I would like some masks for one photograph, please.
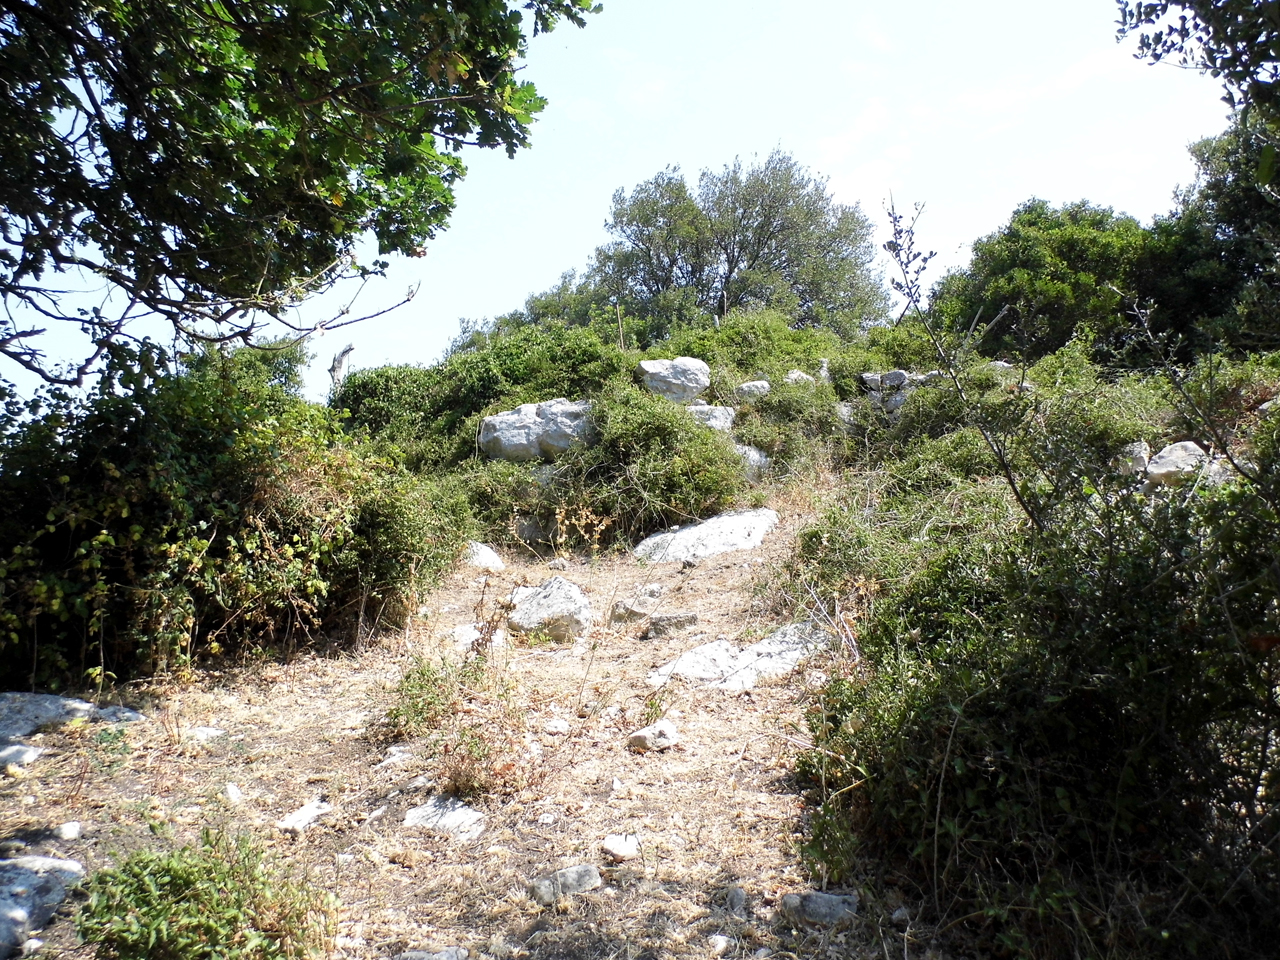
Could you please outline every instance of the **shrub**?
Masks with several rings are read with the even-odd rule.
[[[1145,422],[1116,403],[1125,382],[1083,390],[1019,401],[1023,412],[999,441],[1010,449],[1039,526],[1016,516],[1009,488],[944,478],[970,472],[982,452],[971,434],[928,441],[882,485],[861,493],[799,540],[790,592],[865,614],[856,625],[862,665],[835,675],[809,720],[816,744],[800,765],[819,801],[811,852],[832,879],[861,877],[871,861],[899,878],[924,908],[919,921],[945,933],[954,951],[1036,957],[1267,956],[1280,923],[1280,821],[1271,756],[1277,733],[1275,639],[1280,633],[1274,545],[1280,535],[1276,473],[1265,428],[1251,446],[1261,482],[1163,491],[1149,497],[1099,465],[1108,445]],[[1140,382],[1128,398],[1138,412],[1148,409]],[[924,463],[937,465],[923,486],[918,480]]]
[[[77,930],[84,941],[96,946],[98,956],[119,960],[294,960],[324,953],[334,932],[336,904],[332,898],[282,874],[267,863],[258,845],[246,836],[231,838],[205,831],[200,846],[166,853],[143,851],[132,853],[119,866],[100,871],[87,882],[88,899],[77,916]]]
[[[459,548],[464,525],[439,515],[435,504],[388,464],[344,445],[335,414],[280,393],[249,390],[227,378],[167,372],[155,352],[114,361],[95,393],[83,401],[55,393],[24,417],[9,417],[3,431],[4,470],[0,472],[0,651],[3,682],[55,682],[93,667],[123,675],[181,665],[200,653],[229,651],[244,643],[297,643],[350,598],[367,590],[407,595]]]

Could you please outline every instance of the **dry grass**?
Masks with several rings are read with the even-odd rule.
[[[679,638],[642,639],[643,624],[597,628],[573,647],[500,646],[491,651],[485,682],[466,685],[453,717],[438,730],[390,747],[382,724],[405,667],[421,657],[460,659],[451,634],[517,585],[550,577],[544,561],[512,561],[504,574],[486,578],[461,570],[428,600],[429,613],[402,635],[350,655],[241,666],[182,685],[155,684],[121,692],[155,718],[114,738],[95,725],[45,732],[39,742],[52,751],[25,778],[0,782],[0,837],[27,838],[35,851],[81,858],[92,870],[137,847],[194,842],[203,826],[249,832],[301,874],[341,897],[338,957],[390,957],[403,950],[460,945],[487,957],[581,958],[709,956],[711,935],[731,936],[730,956],[863,955],[841,932],[823,937],[796,935],[773,914],[780,897],[809,885],[796,852],[805,831],[804,809],[790,774],[804,704],[823,676],[817,663],[786,681],[739,695],[672,682],[656,695],[646,682],[648,672],[704,638],[753,640],[777,624],[761,594],[814,505],[812,487],[774,499],[783,521],[760,550],[712,558],[685,572],[677,565],[643,565],[624,555],[575,561],[561,574],[586,589],[598,617],[646,583],[663,585],[663,611],[696,611],[700,624]],[[470,801],[488,816],[481,839],[467,844],[403,825],[403,814],[457,777],[457,736],[470,729],[491,749],[479,765],[487,792]],[[583,862],[601,866],[605,887],[544,910],[526,896],[527,881],[558,868]],[[638,755],[625,749],[625,736],[661,713],[678,725],[681,743],[664,755]],[[273,824],[317,796],[335,808],[299,838],[282,835]],[[641,858],[611,868],[599,845],[611,833],[637,834]],[[66,922],[55,922],[45,936],[52,956],[83,957]],[[84,821],[87,836],[74,844],[53,841],[47,829],[69,819]],[[725,910],[725,894],[735,884],[747,891],[752,913],[740,918]],[[205,725],[227,733],[201,743],[192,732]],[[552,719],[569,721],[567,736],[545,732]],[[244,793],[239,804],[226,798],[228,782]]]

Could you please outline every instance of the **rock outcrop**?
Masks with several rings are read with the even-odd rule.
[[[639,363],[636,369],[636,375],[646,390],[680,404],[687,404],[710,386],[710,368],[703,360],[687,357],[678,357],[671,360],[646,360]]]
[[[735,550],[753,549],[761,544],[765,536],[778,521],[778,513],[766,508],[731,511],[697,524],[653,535],[640,543],[634,550],[636,557],[654,562],[681,562],[700,559]]]
[[[541,403],[523,404],[515,409],[484,418],[481,423],[478,441],[481,449],[489,458],[520,462],[540,460],[553,460],[565,452],[575,443],[591,443],[594,437],[594,429],[591,419],[591,400],[571,402],[561,397]]]

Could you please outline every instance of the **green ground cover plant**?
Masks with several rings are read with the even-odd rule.
[[[127,856],[119,865],[98,872],[86,884],[87,900],[75,919],[79,934],[104,960],[300,960],[327,954],[336,924],[336,904],[332,897],[286,875],[266,859],[257,844],[247,836],[232,837],[206,830],[199,845],[168,852],[142,850]]]

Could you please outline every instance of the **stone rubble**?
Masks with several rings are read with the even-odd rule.
[[[633,733],[628,737],[627,744],[628,748],[637,753],[665,751],[678,743],[679,739],[677,728],[670,720],[660,720]]]
[[[486,818],[484,814],[454,798],[445,796],[431,797],[428,802],[407,811],[403,822],[405,826],[426,828],[434,832],[446,835],[463,842],[470,842],[479,838],[484,832]]]

